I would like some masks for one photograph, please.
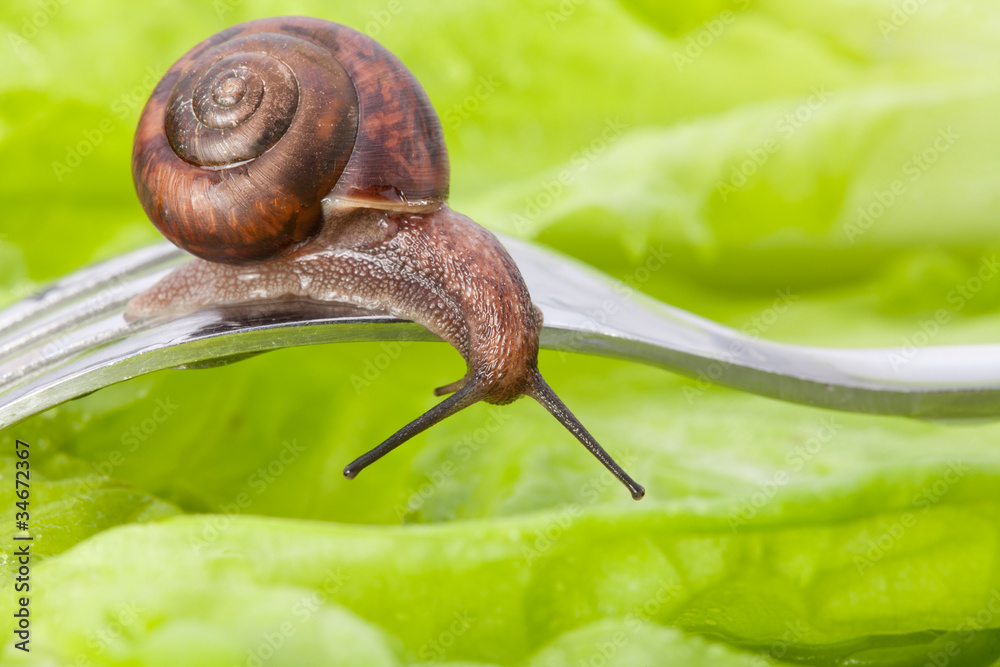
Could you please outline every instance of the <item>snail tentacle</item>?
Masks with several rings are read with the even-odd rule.
[[[425,413],[402,428],[379,445],[361,456],[344,468],[344,476],[353,480],[362,470],[383,457],[407,441],[448,417],[482,400],[484,391],[476,383],[470,382],[457,392],[432,408]]]
[[[197,257],[130,302],[125,315],[131,319],[291,297],[348,304],[416,321],[456,348],[468,364],[465,377],[434,390],[435,396],[451,395],[344,469],[349,478],[425,429],[479,401],[504,405],[528,394],[543,405],[639,499],[645,491],[620,468],[542,379],[537,367],[541,312],[534,306],[516,264],[494,235],[446,205],[450,171],[441,123],[421,85],[396,57],[369,37],[341,25],[301,16],[249,21],[208,38],[182,57],[156,87],[139,120],[133,152],[133,175],[139,199],[152,222],[171,241]]]

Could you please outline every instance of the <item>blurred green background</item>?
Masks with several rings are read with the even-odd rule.
[[[0,648],[3,663],[51,665],[760,665],[990,665],[1000,656],[1000,426],[950,425],[834,413],[742,394],[633,364],[544,352],[540,368],[568,405],[649,492],[639,505],[535,403],[474,407],[430,430],[351,483],[340,475],[343,465],[435,402],[430,390],[462,374],[461,358],[447,346],[370,344],[285,350],[212,371],[166,371],[109,388],[0,432],[0,547],[10,564],[14,437],[32,442],[35,553],[32,654]],[[0,305],[19,299],[52,277],[160,239],[135,200],[129,165],[133,129],[148,93],[173,61],[201,39],[241,20],[301,13],[342,22],[377,38],[412,68],[441,115],[452,162],[452,206],[486,226],[567,252],[665,301],[768,339],[843,347],[997,342],[1000,320],[997,205],[1000,201],[1000,4],[983,0],[768,0],[253,1],[7,0],[0,16]],[[941,308],[949,319],[928,341],[918,335]],[[9,563],[3,572],[3,618],[14,600]]]

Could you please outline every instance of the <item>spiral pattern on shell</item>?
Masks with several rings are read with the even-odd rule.
[[[267,260],[287,252],[317,233],[323,218],[322,198],[334,195],[362,205],[393,207],[445,199],[448,186],[448,163],[440,123],[421,86],[400,61],[373,40],[346,27],[317,19],[286,17],[239,24],[204,41],[175,63],[154,91],[140,118],[133,154],[133,175],[139,197],[148,216],[167,238],[189,252],[210,261],[239,264]]]
[[[182,78],[173,92],[166,116],[165,127],[167,138],[175,152],[186,161],[200,166],[218,166],[257,158],[284,136],[296,114],[299,98],[297,79],[287,64],[271,55],[245,51],[224,57],[203,71]],[[239,46],[248,50],[254,48],[252,41],[244,39]]]

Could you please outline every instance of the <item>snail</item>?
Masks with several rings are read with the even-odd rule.
[[[135,136],[132,167],[137,194],[148,217],[166,238],[195,257],[130,302],[126,315],[133,319],[194,311],[200,308],[293,297],[358,306],[415,321],[455,347],[468,364],[464,377],[433,392],[448,397],[343,469],[349,479],[415,435],[478,401],[505,405],[526,394],[540,403],[640,500],[645,492],[605,451],[542,378],[537,365],[542,313],[532,302],[516,264],[494,235],[448,206],[449,162],[439,119],[421,85],[401,61],[374,40],[343,25],[313,18],[281,17],[238,24],[199,43],[168,70],[143,109]]]

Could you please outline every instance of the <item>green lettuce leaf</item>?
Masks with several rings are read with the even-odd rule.
[[[927,423],[831,412],[776,402],[619,361],[543,352],[540,369],[577,415],[649,492],[639,506],[542,408],[525,400],[502,408],[478,405],[433,428],[351,483],[340,475],[343,465],[435,402],[429,391],[462,375],[461,358],[442,344],[361,344],[284,350],[208,371],[164,371],[97,392],[0,432],[1,615],[9,620],[16,604],[14,438],[32,444],[32,653],[0,646],[0,663],[47,665],[722,665],[990,665],[1000,657],[1000,425]],[[993,2],[960,0],[943,5],[906,0],[694,0],[566,0],[341,2],[252,0],[95,2],[12,0],[0,8],[0,305],[22,298],[46,280],[159,238],[135,200],[129,167],[132,133],[145,97],[172,62],[199,40],[235,22],[291,12],[323,17],[366,31],[398,54],[424,84],[442,118],[452,160],[452,206],[495,230],[528,238],[574,255],[658,298],[759,336],[798,343],[852,346],[996,342],[1000,316],[998,195],[1000,22]],[[927,329],[942,310],[948,323]]]

